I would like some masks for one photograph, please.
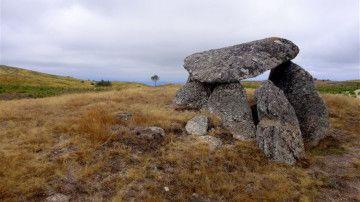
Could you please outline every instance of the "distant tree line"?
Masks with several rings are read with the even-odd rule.
[[[108,81],[104,80],[100,80],[102,81],[96,81],[91,83],[91,85],[94,85],[98,87],[104,87],[111,86],[112,85],[111,81],[107,80]]]

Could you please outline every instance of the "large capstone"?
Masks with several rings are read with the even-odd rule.
[[[319,142],[319,141],[325,137],[326,131],[329,126],[328,116],[328,112],[325,104],[315,89],[313,78],[309,73],[299,66],[290,61],[279,66],[271,71],[269,78],[276,86],[283,90],[287,98],[295,110],[300,126],[304,140],[306,146],[311,147],[316,146]]]
[[[234,138],[241,140],[251,140],[255,138],[255,126],[252,117],[252,113],[247,100],[245,91],[240,83],[232,83],[230,84],[221,84],[216,87],[210,96],[208,102],[208,107],[209,111],[217,115],[221,118],[222,124],[232,133]]]
[[[195,81],[188,81],[182,88],[178,90],[175,97],[173,101],[173,107],[176,109],[195,109],[193,110],[200,109],[206,105],[208,97],[209,97],[211,90],[209,86],[205,84]]]
[[[185,58],[184,67],[190,74],[190,79],[202,82],[211,83],[225,83],[238,82],[243,79],[254,77],[262,73],[296,57],[300,49],[295,44],[288,40],[280,38],[273,37],[241,44],[223,48],[210,50],[193,54]]]
[[[258,145],[263,151],[267,157],[274,161],[282,163],[293,164],[299,159],[304,156],[304,145],[298,121],[295,112],[293,108],[282,91],[269,81],[265,81],[260,88],[255,91],[255,98],[257,105],[258,116],[260,121],[258,125],[257,124],[256,139]]]

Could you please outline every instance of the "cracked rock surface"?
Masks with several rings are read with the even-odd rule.
[[[304,156],[304,146],[298,121],[295,112],[293,108],[286,98],[283,92],[270,81],[265,81],[260,88],[255,91],[255,98],[257,106],[258,116],[260,121],[258,125],[257,124],[256,139],[258,145],[268,158],[274,161],[282,163],[293,164],[299,159]]]
[[[299,51],[299,48],[289,40],[275,37],[272,37],[241,44],[218,49],[214,49],[193,54],[185,58],[184,67],[190,74],[190,80],[208,83],[226,83],[239,82],[244,79],[254,77],[262,73],[296,57]]]
[[[317,145],[321,139],[323,139],[329,126],[328,116],[328,111],[324,102],[316,90],[313,78],[309,73],[298,65],[292,62],[288,62],[279,66],[271,71],[269,78],[277,87],[281,89],[295,110],[306,146],[313,147]]]
[[[172,104],[173,108],[180,110],[185,109],[195,109],[193,110],[200,109],[206,105],[208,97],[209,97],[211,90],[209,86],[205,84],[195,81],[188,81],[182,88],[178,90]]]
[[[221,118],[222,124],[232,133],[234,138],[241,140],[253,140],[255,137],[255,126],[253,122],[252,113],[246,97],[246,93],[240,83],[233,83],[229,84],[222,84],[217,86],[212,93],[209,98],[208,103],[208,107],[209,111],[217,115]]]

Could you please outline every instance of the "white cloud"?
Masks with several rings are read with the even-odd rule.
[[[269,1],[251,0],[239,1],[233,0],[217,1],[207,0],[195,1],[185,0],[171,1],[161,0],[143,1],[135,0],[121,1],[109,0],[105,1],[85,0],[74,1],[58,0],[47,1],[43,0],[1,0],[1,64],[16,65],[47,72],[86,78],[147,81],[150,74],[156,73],[160,75],[163,81],[186,81],[187,72],[182,68],[183,58],[194,52],[236,44],[271,36],[280,36],[289,39],[298,44],[301,50],[295,61],[307,69],[319,78],[344,79],[355,79],[359,77],[359,2],[355,0],[327,0],[311,1],[283,0]]]

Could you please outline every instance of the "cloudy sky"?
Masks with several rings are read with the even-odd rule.
[[[103,79],[146,82],[152,74],[157,73],[163,82],[181,82],[186,80],[187,73],[182,66],[184,57],[198,51],[223,47],[272,36],[285,37],[300,46],[300,52],[295,61],[318,78],[340,80],[360,78],[359,56],[359,12],[359,0],[274,0],[270,1],[260,0],[148,0],[77,0],[1,0],[1,54],[0,63],[49,73],[72,76],[84,79]],[[267,75],[262,75],[257,79],[264,79]]]

